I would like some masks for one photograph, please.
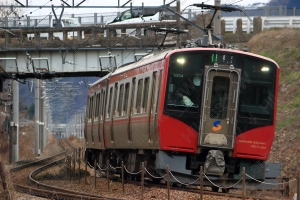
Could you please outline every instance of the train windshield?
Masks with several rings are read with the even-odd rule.
[[[195,52],[185,52],[183,53],[178,53],[171,56],[170,61],[168,77],[166,95],[166,109],[172,111],[197,112],[197,114],[200,110],[201,90],[202,86],[203,66],[203,55],[199,53]]]
[[[268,120],[272,121],[273,118],[274,108],[275,83],[276,77],[276,66],[272,63],[261,59],[249,57],[245,57],[244,61],[240,91],[239,117],[243,117],[255,119],[260,120]]]

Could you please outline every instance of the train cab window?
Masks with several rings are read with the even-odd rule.
[[[119,97],[117,110],[117,114],[115,115],[120,116],[121,116],[122,108],[123,99],[124,93],[124,85],[123,83],[120,87]]]
[[[124,101],[122,111],[122,116],[126,116],[127,112],[129,96],[129,85],[130,87],[129,83],[126,83],[125,86]]]
[[[165,108],[168,110],[173,111],[196,112],[200,112],[200,106],[202,86],[203,72],[203,55],[197,52],[184,52],[182,53],[173,54],[170,59],[168,76],[167,79],[167,86],[166,91]]]
[[[211,97],[210,112],[210,118],[219,119],[225,119],[227,115],[227,106],[229,91],[228,93],[229,89],[230,79],[227,77],[215,76],[213,79],[212,93]]]
[[[239,116],[241,117],[262,119],[263,120],[270,120],[273,118],[274,106],[275,83],[276,75],[276,67],[273,63],[269,62],[256,58],[246,57],[244,60],[244,66],[242,74],[242,78],[240,88],[240,95]]]
[[[142,113],[146,113],[147,109],[148,98],[149,90],[149,79],[150,79],[148,76],[146,79],[145,77],[144,83],[143,96],[142,109]]]
[[[106,118],[110,118],[110,114],[112,109],[111,110],[112,105],[112,101],[113,91],[113,87],[111,87],[109,91],[109,95],[108,102],[107,111]]]
[[[140,79],[138,82],[137,93],[136,104],[135,109],[136,107],[136,113],[141,113],[141,104],[143,89],[143,79]]]
[[[121,21],[126,20],[132,18],[131,12],[130,11],[126,11],[128,12],[125,12],[123,16],[121,17]]]

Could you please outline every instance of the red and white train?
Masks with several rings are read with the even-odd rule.
[[[85,138],[86,142],[86,158],[92,164],[95,159],[100,166],[105,165],[106,160],[110,160],[111,166],[120,167],[123,160],[127,169],[132,172],[140,171],[142,162],[146,162],[146,167],[162,172],[168,164],[172,172],[179,176],[186,177],[198,174],[201,165],[205,173],[212,176],[223,176],[230,180],[239,179],[243,166],[246,170],[246,173],[257,179],[264,180],[265,176],[265,162],[268,158],[274,137],[276,117],[276,105],[278,92],[279,72],[279,66],[271,59],[243,51],[215,48],[190,48],[169,50],[149,55],[137,62],[117,69],[93,84],[89,89],[86,116]]]

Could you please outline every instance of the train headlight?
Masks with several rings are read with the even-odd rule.
[[[177,62],[182,65],[185,64],[185,59],[183,58],[179,58],[178,57]]]
[[[263,72],[268,72],[269,71],[269,67],[262,67],[261,70]]]

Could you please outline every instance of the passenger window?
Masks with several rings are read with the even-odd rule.
[[[121,116],[122,107],[124,91],[124,85],[123,83],[120,87],[119,97],[118,104],[117,112],[117,116]]]
[[[111,104],[112,100],[113,87],[111,87],[109,93],[108,105],[107,110],[107,118],[110,118],[111,108],[112,102]]]
[[[101,100],[101,91],[98,95],[98,103],[97,116],[98,121],[100,118],[100,114]]]
[[[94,106],[94,97],[93,95],[91,102],[91,108],[90,106],[91,110],[91,120],[92,120],[94,116],[93,117],[94,112],[93,114]]]
[[[91,117],[91,95],[89,98],[88,112],[87,119],[88,117],[88,123]]]
[[[102,121],[104,113],[105,99],[105,94],[106,94],[104,90],[102,93],[102,101],[100,115],[101,116],[100,118]]]
[[[125,93],[123,107],[122,112],[122,116],[126,116],[127,112],[128,105],[129,93],[129,83],[126,83],[125,86]]]
[[[98,114],[99,100],[99,94],[97,94],[96,97],[95,105],[94,114],[94,121],[97,121],[98,119]]]
[[[115,89],[114,96],[112,100],[113,101],[115,102],[111,115],[117,116],[116,115],[116,113],[117,109],[116,111],[117,107],[117,98],[118,90],[118,86],[119,85],[115,84]]]
[[[143,79],[140,79],[138,82],[137,94],[136,105],[136,113],[141,113],[141,104],[143,89]]]
[[[144,87],[143,100],[142,109],[142,113],[145,113],[147,109],[148,98],[149,90],[149,77],[147,77],[146,79],[145,77]]]
[[[152,89],[152,93],[151,97],[152,95],[151,100],[153,102],[149,102],[151,103],[150,107],[151,105],[151,113],[153,113],[153,111],[155,100],[155,96],[156,92],[155,94],[156,86],[157,72],[154,72],[153,76]]]

